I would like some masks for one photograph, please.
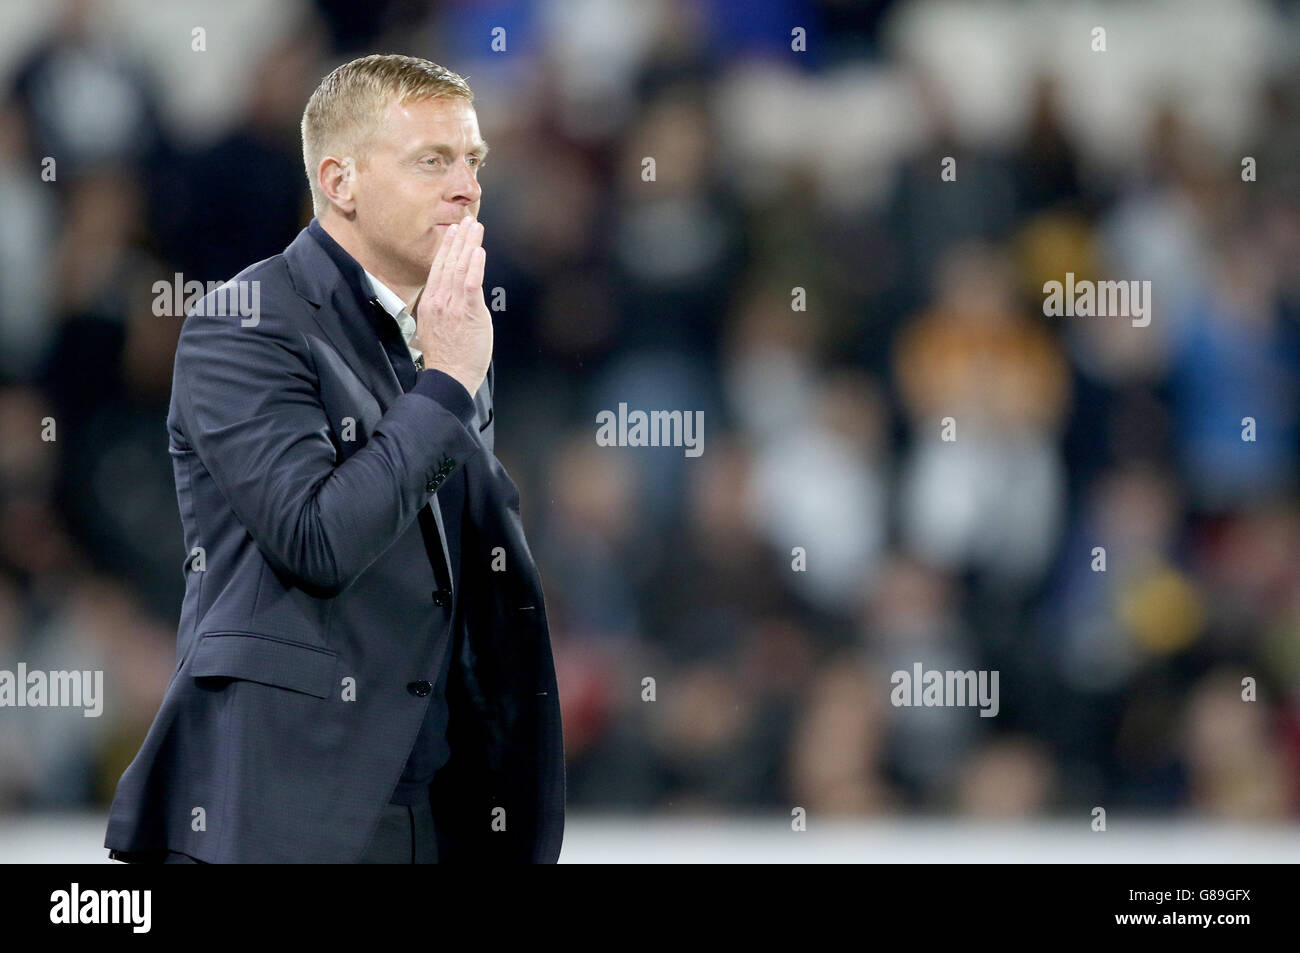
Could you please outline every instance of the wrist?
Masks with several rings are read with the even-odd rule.
[[[427,368],[418,374],[417,379],[412,391],[434,400],[453,413],[466,427],[470,426],[475,414],[475,406],[472,394],[464,384],[453,376],[438,368]]]

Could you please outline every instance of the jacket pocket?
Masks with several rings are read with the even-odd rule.
[[[254,633],[216,632],[200,636],[190,663],[190,675],[195,678],[220,677],[247,680],[328,699],[334,690],[338,653],[318,647]]]

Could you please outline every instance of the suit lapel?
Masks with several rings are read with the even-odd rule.
[[[317,242],[308,229],[303,229],[284,253],[294,287],[298,294],[314,306],[313,317],[317,326],[375,398],[385,413],[403,391],[382,345],[349,280],[324,248]]]
[[[305,227],[284,252],[292,282],[299,295],[314,306],[313,317],[317,326],[376,400],[384,413],[403,392],[400,382],[368,316],[363,312],[354,289],[330,256]],[[436,534],[443,559],[441,567],[432,559],[440,587],[451,588],[450,555],[439,505],[428,505],[419,513],[427,550],[435,551],[428,538],[431,528]],[[431,514],[433,527],[428,526],[426,513]]]
[[[317,324],[344,357],[347,363],[376,398],[384,413],[403,392],[390,360],[375,332],[370,319],[360,308],[347,284],[337,286],[332,292],[328,307],[317,309],[313,315]]]

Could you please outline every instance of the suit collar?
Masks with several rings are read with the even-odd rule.
[[[382,322],[392,320],[370,288],[362,268],[314,219],[283,252],[296,293],[315,306],[313,317],[327,338],[344,357],[385,411],[403,392],[381,340]]]
[[[358,303],[375,297],[362,267],[321,225],[318,219],[314,217],[285,252],[293,272],[295,263],[300,266],[294,276],[294,283],[300,294],[319,305],[324,303],[340,278],[348,285]],[[326,266],[326,262],[333,265],[333,270]]]

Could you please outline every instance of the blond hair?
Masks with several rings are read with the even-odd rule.
[[[327,155],[352,155],[361,161],[368,143],[378,128],[383,110],[393,98],[400,103],[443,97],[457,97],[473,102],[473,94],[465,79],[450,70],[423,58],[394,54],[372,54],[341,65],[327,75],[308,100],[301,123],[303,156],[315,214],[319,216],[329,204],[317,181],[317,169]]]

